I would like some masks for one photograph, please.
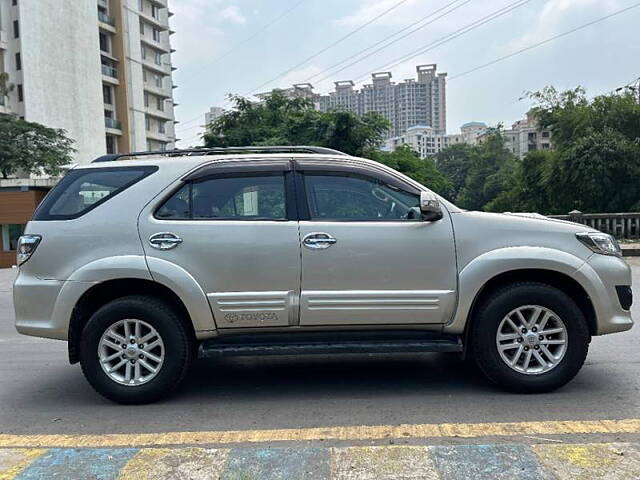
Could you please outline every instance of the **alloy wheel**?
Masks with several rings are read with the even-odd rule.
[[[498,327],[496,337],[496,345],[501,359],[512,369],[520,373],[531,375],[537,375],[548,372],[557,366],[562,360],[567,350],[568,338],[566,326],[560,317],[550,309],[537,305],[526,305],[514,309],[503,318]]]
[[[165,358],[165,349],[163,341],[157,330],[146,322],[136,319],[124,319],[113,324],[103,334],[98,345],[98,355],[101,367],[110,379],[122,385],[129,386],[137,386],[147,383],[157,376],[161,369]]]

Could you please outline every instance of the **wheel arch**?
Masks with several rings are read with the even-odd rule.
[[[152,296],[166,303],[176,310],[192,338],[195,342],[196,335],[191,317],[187,308],[182,300],[172,289],[156,281],[138,278],[122,278],[108,280],[96,284],[83,293],[73,310],[69,324],[68,339],[69,362],[73,364],[79,361],[78,347],[82,330],[93,314],[104,305],[118,298],[134,295],[143,295]]]
[[[474,299],[465,328],[465,337],[470,329],[475,313],[484,300],[490,296],[496,290],[504,286],[520,282],[538,282],[556,288],[569,296],[578,306],[585,317],[590,335],[595,335],[597,331],[597,325],[595,309],[588,294],[579,282],[564,273],[552,270],[538,269],[520,269],[504,272],[495,276],[485,283]]]
[[[550,248],[536,247],[510,247],[491,251],[479,256],[462,268],[459,274],[458,285],[458,304],[455,316],[444,328],[445,333],[462,334],[466,335],[479,302],[497,288],[510,283],[521,281],[535,281],[555,287],[567,294],[577,303],[587,320],[590,335],[595,335],[597,331],[597,315],[589,293],[588,285],[583,285],[576,277],[576,272],[585,264],[585,260],[569,253]]]

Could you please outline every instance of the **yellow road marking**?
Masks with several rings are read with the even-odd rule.
[[[606,443],[608,444],[560,445],[535,445],[531,447],[541,465],[554,478],[572,480],[588,480],[609,478],[635,480],[640,479],[640,451],[636,445],[627,443]]]
[[[123,480],[131,479],[140,480],[148,480],[169,478],[210,479],[222,477],[229,451],[228,449],[219,449],[211,450],[190,447],[181,449],[161,448],[146,448],[139,451],[125,466],[120,472],[118,479]]]
[[[612,453],[607,451],[598,445],[564,445],[560,446],[556,446],[554,452],[556,456],[576,466],[586,469],[598,467],[598,466],[607,467],[615,463],[616,456]],[[609,452],[609,456],[602,455]]]
[[[12,480],[34,460],[42,455],[47,450],[41,449],[30,449],[28,450],[21,450],[8,452],[4,452],[10,454],[10,458],[0,458],[0,480]]]
[[[182,432],[123,434],[57,435],[22,435],[0,434],[0,448],[31,447],[70,448],[93,447],[134,447],[180,445],[251,443],[295,441],[340,440],[362,440],[459,437],[466,438],[496,436],[582,434],[640,434],[640,418],[620,420],[567,421],[550,421],[507,423],[437,424],[327,427],[313,428],[257,430]]]

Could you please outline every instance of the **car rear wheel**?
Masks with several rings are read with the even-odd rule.
[[[136,404],[152,402],[171,393],[186,375],[192,355],[192,343],[189,334],[177,313],[168,305],[152,297],[131,296],[115,300],[102,307],[92,316],[82,332],[80,359],[84,375],[96,391],[110,400],[125,404]]]
[[[563,292],[553,287],[539,283],[518,283],[501,288],[480,304],[473,319],[470,341],[477,364],[487,377],[499,386],[510,391],[529,393],[547,392],[556,389],[570,381],[580,370],[588,352],[590,337],[584,316],[574,301]]]

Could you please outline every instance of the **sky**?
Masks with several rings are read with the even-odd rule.
[[[410,52],[435,43],[444,37],[496,11],[514,4],[514,0],[333,0],[171,0],[168,5],[175,15],[171,18],[173,55],[176,103],[177,133],[182,147],[197,144],[206,111],[212,106],[228,107],[227,94],[245,95],[311,81],[315,92],[324,94],[333,90],[333,81],[358,80],[357,85],[367,83],[372,72],[390,70],[396,82],[415,77],[415,65],[437,63],[439,72],[447,72],[447,131],[457,133],[461,124],[470,121],[509,125],[526,114],[532,103],[523,95],[550,85],[562,90],[582,85],[590,96],[610,92],[640,77],[640,6],[602,22],[474,72],[454,78],[459,74],[601,17],[637,4],[639,0],[530,0],[502,16],[416,56],[402,61]],[[360,61],[361,57],[374,51],[359,52],[430,14],[430,24]],[[395,36],[377,48],[421,26],[424,22]]]

